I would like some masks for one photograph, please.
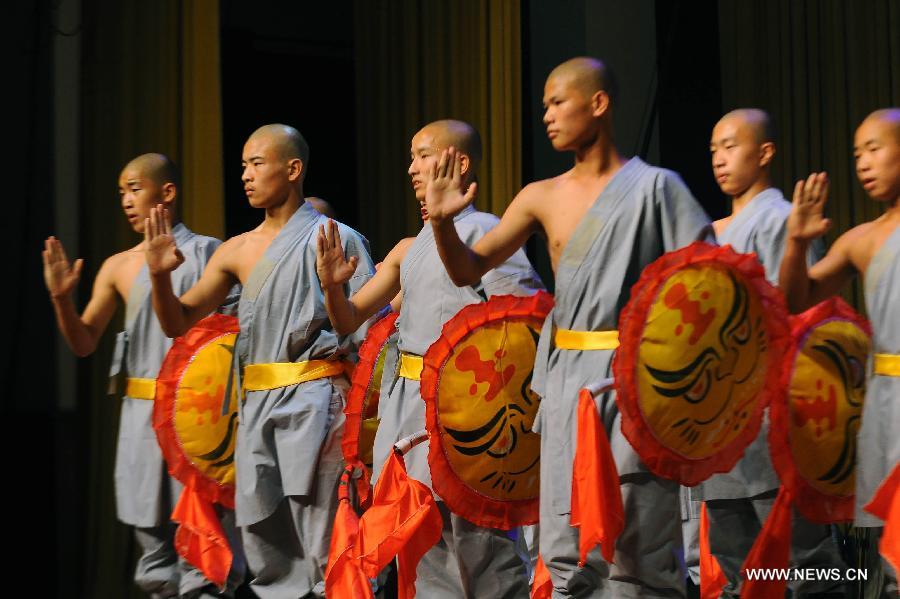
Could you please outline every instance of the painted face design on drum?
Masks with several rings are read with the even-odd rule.
[[[645,391],[656,396],[642,406],[657,437],[668,447],[688,457],[702,458],[716,451],[736,437],[748,422],[764,378],[767,338],[759,301],[750,295],[747,288],[731,271],[715,269],[700,275],[687,275],[684,281],[669,281],[663,288],[660,297],[668,313],[655,332],[664,340],[667,333],[672,349],[659,351],[653,359],[642,360],[648,379]],[[675,367],[662,367],[668,363]]]
[[[795,364],[790,396],[790,440],[795,462],[802,476],[815,488],[829,495],[844,496],[853,494],[857,439],[866,386],[865,362],[868,351],[868,337],[853,324],[839,320],[832,320],[816,327],[803,339],[803,346]]]
[[[466,390],[470,399],[465,403],[476,401],[464,422],[470,426],[452,426],[447,420],[443,424],[448,437],[446,447],[459,455],[457,460],[450,454],[451,462],[468,463],[464,477],[470,486],[483,493],[500,497],[516,497],[519,493],[530,494],[537,483],[539,470],[539,436],[531,430],[539,399],[531,389],[531,363],[516,355],[521,351],[510,337],[492,355],[484,356],[488,344],[482,347],[475,343],[465,346],[452,361],[453,370],[474,380]],[[526,325],[518,325],[518,332],[532,356],[537,344],[538,333]]]
[[[222,382],[213,380],[209,372],[226,371],[233,355],[235,334],[229,334],[207,345],[197,352],[182,376],[176,398],[175,417],[176,429],[184,449],[201,471],[221,482],[234,483],[233,463],[234,459],[235,434],[238,418],[236,388],[232,385],[229,390]]]

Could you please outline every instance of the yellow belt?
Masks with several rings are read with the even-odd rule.
[[[310,360],[293,363],[267,363],[247,365],[244,370],[243,381],[243,387],[245,391],[256,391],[276,389],[331,376],[335,376],[345,372],[344,362],[323,360]]]
[[[619,334],[617,330],[605,331],[579,331],[563,329],[556,329],[554,337],[555,346],[560,349],[573,350],[611,350],[616,349],[619,345]]]
[[[405,378],[412,380],[420,380],[422,371],[423,369],[424,361],[422,356],[401,352],[400,357],[400,363],[399,376]]]
[[[125,396],[136,399],[149,400],[154,400],[156,388],[156,380],[144,378],[126,378]]]
[[[900,377],[900,355],[894,354],[873,354],[873,369],[875,374],[885,376]]]

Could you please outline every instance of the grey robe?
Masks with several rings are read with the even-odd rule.
[[[856,477],[856,511],[855,522],[857,526],[873,527],[884,526],[882,521],[862,509],[872,498],[880,485],[900,461],[900,435],[897,430],[900,419],[900,377],[874,375],[869,364],[870,372],[862,417],[862,424],[858,432],[858,455]],[[865,273],[865,295],[867,310],[873,328],[872,349],[873,353],[900,355],[900,227],[897,227],[872,259]]]
[[[118,517],[124,523],[139,527],[154,527],[169,522],[171,510],[180,493],[181,485],[169,477],[152,423],[153,401],[123,396],[115,468],[115,487]],[[115,380],[122,373],[128,377],[155,379],[172,341],[163,333],[152,307],[149,269],[144,265],[135,280],[130,292],[126,307],[125,329],[117,335],[116,346],[110,374]],[[186,259],[171,275],[173,291],[177,295],[184,293],[196,283],[209,259],[221,242],[213,238],[195,234],[182,224],[177,224],[172,232],[179,249]]]
[[[324,304],[324,298],[316,272],[316,238],[319,224],[326,225],[328,220],[304,202],[283,227],[254,268],[244,286],[238,309],[241,331],[235,348],[239,365],[315,360],[337,360],[355,350],[355,345],[366,332],[365,326],[351,336],[338,336],[332,331]],[[333,413],[331,406],[334,389],[331,377],[271,390],[248,391],[240,405],[236,454],[236,513],[238,526],[247,526],[262,521],[272,514],[285,496],[308,496],[313,494],[322,445],[332,427]],[[365,238],[345,225],[339,224],[345,255],[358,257],[359,262],[355,273],[346,286],[348,294],[357,290],[370,278],[374,270]],[[338,476],[341,467],[339,454],[336,464]]]
[[[768,444],[768,418],[766,414],[757,437],[746,449],[742,457],[728,473],[717,474],[689,490],[690,498],[695,501],[710,500],[707,505],[710,524],[710,550],[717,558],[729,582],[723,590],[723,597],[737,596],[741,587],[740,568],[771,508],[780,482],[772,464]],[[732,220],[718,238],[721,245],[727,244],[740,253],[756,253],[770,283],[777,285],[787,237],[787,220],[792,206],[778,189],[769,188],[756,195]],[[815,524],[805,519],[795,510],[792,516],[792,566],[824,568],[843,566],[828,525]],[[692,517],[683,527],[684,539],[696,541],[693,554],[686,548],[688,567],[699,565],[699,503],[684,507]],[[804,582],[792,581],[789,585],[793,591],[805,593],[825,591],[836,585],[827,581]],[[811,265],[822,257],[824,250],[821,240],[817,238],[810,247],[806,262]],[[743,504],[712,501],[745,499]]]
[[[577,568],[577,532],[569,526],[573,464],[577,426],[576,412],[579,389],[611,375],[612,350],[578,351],[556,349],[553,340],[554,327],[582,331],[617,330],[619,315],[643,269],[660,255],[698,240],[715,241],[708,217],[675,173],[648,165],[638,158],[632,158],[613,177],[573,233],[560,258],[556,274],[555,307],[545,323],[540,340],[532,387],[543,397],[537,421],[542,438],[540,551],[558,589],[562,583],[567,592],[579,596],[605,587],[604,577],[627,581],[617,593],[630,596],[641,583],[643,596],[650,596],[648,587],[668,589],[682,585],[672,546],[678,537],[678,486],[651,476],[621,431],[620,417],[612,392],[600,395],[596,399],[623,484],[623,500],[626,504],[626,529],[616,546],[629,552],[616,554],[616,567],[610,570],[594,550],[585,569]],[[638,521],[645,517],[645,510],[654,510],[660,521]],[[645,532],[647,527],[655,529],[655,542]]]
[[[755,253],[765,270],[767,281],[777,286],[781,261],[784,253],[787,234],[787,219],[792,206],[778,189],[770,188],[759,193],[737,214],[717,239],[721,245],[729,245],[739,253]],[[768,431],[768,417],[763,422],[758,436],[746,449],[743,456],[728,473],[717,474],[690,490],[693,500],[728,499],[752,497],[779,487],[780,482],[772,464],[767,441]],[[822,257],[823,249],[821,241],[817,240],[811,245],[807,262],[812,265]]]
[[[398,347],[403,352],[422,356],[440,335],[443,325],[467,305],[480,302],[493,295],[510,294],[522,296],[531,295],[544,287],[521,248],[503,264],[485,274],[477,286],[458,287],[451,281],[439,256],[431,225],[426,223],[409,248],[401,265],[402,304],[397,326],[399,330]],[[425,428],[425,405],[420,395],[419,381],[397,378],[388,395],[383,395],[379,408],[380,423],[376,437],[374,450],[373,481],[377,479],[394,442]],[[471,246],[500,221],[494,215],[477,211],[470,206],[454,218],[455,227],[462,241]],[[427,459],[428,443],[424,442],[410,451],[405,457],[408,475],[431,487],[431,478]]]
[[[480,302],[493,295],[511,294],[521,296],[531,295],[544,286],[521,249],[502,264],[485,274],[477,286],[457,287],[450,279],[438,253],[432,227],[426,223],[409,249],[401,265],[401,283],[403,297],[398,325],[398,346],[401,351],[421,356],[440,335],[443,325],[467,305]],[[452,599],[490,597],[528,597],[527,567],[516,551],[516,543],[502,531],[479,527],[452,513],[440,502],[443,524],[442,539],[424,555],[418,567],[416,586],[420,596],[436,599]],[[425,428],[425,405],[420,394],[420,381],[397,377],[389,392],[383,394],[379,409],[380,423],[375,442],[373,468],[375,481],[395,441]],[[454,218],[454,225],[462,241],[470,247],[500,221],[494,216],[468,207]],[[431,486],[427,440],[410,451],[404,459],[411,477]]]

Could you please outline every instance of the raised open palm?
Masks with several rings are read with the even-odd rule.
[[[145,257],[150,274],[160,274],[173,271],[184,262],[184,256],[177,247],[172,231],[170,216],[169,212],[161,204],[151,209],[150,217],[145,222]]]
[[[83,259],[78,259],[72,264],[68,259],[62,244],[59,240],[52,236],[45,240],[45,248],[42,252],[44,278],[46,286],[51,296],[56,297],[70,294],[79,281],[83,265]]]
[[[316,269],[321,285],[325,287],[344,284],[352,277],[357,267],[358,257],[354,256],[346,260],[337,224],[329,219],[327,227],[320,225],[317,238],[316,257]]]
[[[824,208],[828,198],[829,184],[828,178],[825,172],[810,174],[807,179],[798,181],[795,186],[792,209],[787,222],[788,233],[791,238],[801,240],[812,240],[825,234],[831,226],[831,221],[824,216]]]
[[[477,191],[477,183],[472,183],[466,192],[462,190],[463,180],[460,154],[455,148],[451,147],[442,152],[440,160],[430,171],[427,179],[426,196],[425,203],[429,218],[437,221],[448,218],[452,218],[474,201]]]

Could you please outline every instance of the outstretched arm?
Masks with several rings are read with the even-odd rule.
[[[329,318],[336,332],[341,335],[350,334],[390,301],[400,291],[400,279],[399,266],[412,239],[401,240],[388,255],[374,276],[348,300],[343,287],[355,273],[358,258],[352,256],[348,261],[345,257],[338,227],[334,220],[329,220],[327,229],[320,225],[317,241],[317,272],[323,291]]]
[[[439,254],[452,281],[458,286],[475,285],[486,272],[502,263],[520,248],[536,229],[538,224],[530,208],[530,193],[527,188],[516,197],[505,212],[499,224],[488,232],[471,248],[465,245],[460,238],[453,223],[453,217],[474,200],[476,191],[474,182],[463,195],[459,154],[452,148],[443,152],[438,164],[433,170],[429,179],[426,194],[426,206],[433,229]]]
[[[153,306],[162,329],[170,338],[182,335],[201,319],[209,314],[225,300],[229,291],[236,281],[225,267],[230,246],[228,242],[221,245],[212,256],[198,282],[180,298],[174,294],[171,281],[171,272],[184,262],[184,257],[178,249],[173,236],[168,210],[159,205],[152,209],[150,217],[145,224],[145,254],[152,284],[152,298]]]
[[[42,253],[45,283],[53,305],[57,324],[68,346],[77,356],[82,357],[89,355],[95,351],[99,339],[116,309],[116,292],[111,264],[109,260],[101,267],[94,284],[91,298],[83,314],[79,316],[74,305],[72,294],[80,278],[83,265],[83,259],[77,259],[73,264],[69,262],[61,242],[54,237],[49,237],[45,242],[45,248]]]
[[[838,239],[823,259],[810,268],[807,264],[807,255],[811,242],[826,233],[831,228],[831,221],[824,217],[824,207],[827,200],[829,185],[827,173],[812,173],[805,181],[799,180],[795,186],[792,209],[787,221],[787,238],[779,275],[779,286],[784,294],[791,313],[799,313],[835,294],[847,283],[854,273],[854,268],[849,258],[847,234]]]

